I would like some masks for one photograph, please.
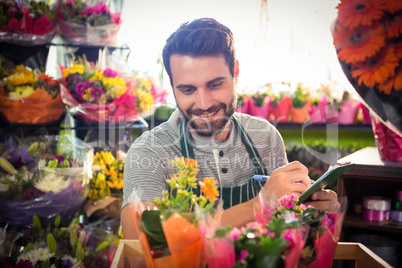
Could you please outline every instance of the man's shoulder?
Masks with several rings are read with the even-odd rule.
[[[237,113],[235,114],[239,121],[242,126],[247,130],[248,127],[254,128],[269,129],[274,130],[276,129],[270,122],[265,119],[254,116],[252,116],[248,114],[241,113]]]

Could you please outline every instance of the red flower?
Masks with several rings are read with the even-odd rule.
[[[338,23],[333,34],[335,48],[340,51],[338,51],[338,55],[339,59],[348,63],[353,63],[363,61],[367,58],[374,56],[385,44],[385,34],[380,25],[375,27],[373,30],[371,27],[360,26],[352,30],[351,28],[345,27]]]
[[[385,10],[386,10],[393,14],[394,13],[399,11],[402,10],[402,1],[400,0],[388,0],[386,1]]]
[[[354,78],[358,80],[358,84],[360,85],[364,84],[368,87],[373,87],[376,83],[380,84],[385,82],[389,77],[394,76],[395,72],[395,68],[399,66],[399,60],[396,56],[394,47],[390,46],[384,49],[374,57],[370,58],[363,62],[356,63],[351,73]]]
[[[387,22],[387,34],[388,38],[397,37],[401,35],[402,33],[402,13],[395,15],[391,20]],[[402,0],[400,1],[402,4]]]
[[[341,23],[345,26],[352,28],[354,28],[360,25],[371,25],[373,21],[378,19],[382,17],[385,8],[386,0],[342,0],[340,4],[336,7],[338,10],[338,18]]]

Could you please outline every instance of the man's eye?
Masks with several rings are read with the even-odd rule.
[[[210,85],[211,88],[219,88],[222,84],[222,82],[218,82],[220,83],[215,83]]]
[[[194,92],[194,89],[192,88],[187,88],[189,89],[184,89],[183,88],[182,93],[186,94],[190,94]]]

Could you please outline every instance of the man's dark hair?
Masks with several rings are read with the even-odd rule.
[[[201,18],[191,22],[187,22],[181,25],[167,40],[163,50],[163,62],[170,79],[171,84],[173,85],[170,63],[170,57],[175,54],[194,57],[205,56],[213,56],[224,55],[225,60],[229,67],[230,73],[234,77],[235,52],[233,35],[230,29],[211,18]]]

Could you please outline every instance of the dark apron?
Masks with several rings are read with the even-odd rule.
[[[257,196],[264,184],[251,178],[246,184],[233,187],[227,187],[217,188],[220,194],[220,198],[224,201],[223,208],[226,209],[232,206],[243,203]],[[266,168],[260,156],[251,139],[246,132],[243,127],[238,121],[235,115],[232,116],[232,121],[236,131],[240,134],[241,140],[247,151],[255,169],[254,175],[268,175]],[[180,138],[181,152],[182,156],[191,159],[195,159],[193,147],[192,146],[192,142],[190,142],[191,136],[186,120],[181,120],[180,127]],[[200,195],[200,187],[193,189],[194,194]]]

